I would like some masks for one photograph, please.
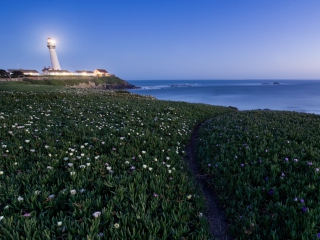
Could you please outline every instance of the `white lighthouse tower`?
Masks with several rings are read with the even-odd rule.
[[[55,43],[55,41],[49,37],[48,39],[47,37],[47,46],[49,49],[50,57],[52,65],[52,69],[57,70],[61,70],[57,55],[55,48],[56,48]]]

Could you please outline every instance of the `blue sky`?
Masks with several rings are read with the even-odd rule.
[[[46,40],[49,36],[57,41],[56,48],[61,68],[71,71],[78,70],[92,70],[102,68],[126,80],[179,79],[320,79],[320,0],[100,0],[0,0],[1,11],[0,18],[1,26],[0,49],[0,69],[20,68],[41,70],[44,66],[51,66]]]

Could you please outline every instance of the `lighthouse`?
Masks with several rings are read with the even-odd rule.
[[[47,37],[47,46],[49,50],[51,62],[52,64],[52,69],[57,70],[61,70],[57,55],[56,50],[55,41],[49,37],[48,39]]]

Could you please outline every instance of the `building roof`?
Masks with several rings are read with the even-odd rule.
[[[51,72],[64,73],[71,73],[67,70],[56,70],[50,69],[45,71]]]
[[[109,73],[104,69],[95,69],[101,73]]]
[[[24,73],[40,73],[36,70],[32,70],[22,69],[8,69],[8,71],[12,73],[12,72],[16,71],[20,71]]]
[[[74,71],[77,73],[93,73],[93,71],[79,70]]]

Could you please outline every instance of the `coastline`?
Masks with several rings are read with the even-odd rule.
[[[308,113],[320,114],[320,97],[318,93],[320,90],[320,80],[156,80],[132,80],[131,83],[142,88],[129,90],[132,93],[144,95],[151,95],[160,100],[166,100],[208,104],[218,106],[232,106],[241,110],[267,109],[271,110],[290,111]],[[273,84],[277,82],[281,84]]]

